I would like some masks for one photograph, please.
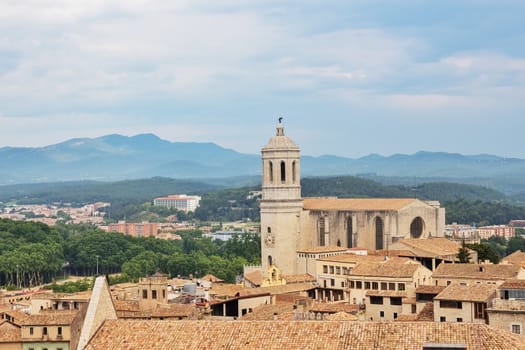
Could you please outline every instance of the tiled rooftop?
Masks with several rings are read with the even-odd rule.
[[[283,275],[282,277],[288,284],[293,283],[316,282],[316,278],[313,276],[307,273],[303,274],[297,275]]]
[[[434,278],[454,278],[477,279],[500,280],[504,280],[516,277],[521,270],[521,266],[498,264],[463,264],[457,263],[453,264],[447,263],[442,263],[437,267],[432,276]]]
[[[10,323],[6,320],[0,319],[0,347],[2,343],[6,343],[19,342],[21,341],[21,332],[20,327],[17,326]]]
[[[245,315],[241,317],[241,320],[246,321],[269,321],[274,320],[275,316],[279,320],[286,320],[290,321],[293,320],[293,304],[284,304],[276,305],[268,304],[264,304],[254,308],[252,312]]]
[[[158,304],[155,309],[151,313],[151,317],[191,317],[195,309],[195,304]]]
[[[484,324],[417,322],[362,322],[330,321],[308,322],[285,321],[137,321],[112,320],[105,322],[88,344],[86,350],[126,349],[149,350],[225,349],[232,350],[240,349],[247,350],[255,349],[278,350],[313,349],[392,350],[396,349],[413,350],[421,350],[424,344],[464,344],[468,350],[507,350],[522,349],[525,343],[520,337],[507,331],[490,327]]]
[[[445,288],[444,290],[435,297],[435,300],[457,300],[461,301],[482,302],[487,302],[491,297],[495,295],[497,287],[495,285],[483,284],[475,284],[467,286],[458,284],[459,283],[453,283]]]
[[[217,277],[211,274],[207,274],[200,279],[202,280],[209,281],[213,283],[221,283],[225,281]]]
[[[343,303],[315,303],[310,307],[309,311],[327,313],[336,313],[340,312],[351,313],[355,313],[359,311],[359,306],[355,304]]]
[[[354,276],[369,276],[380,277],[403,278],[411,278],[415,273],[418,269],[422,267],[420,263],[408,261],[400,263],[399,261],[386,260],[388,261],[376,262],[360,263],[353,269],[351,274]]]
[[[525,289],[525,280],[515,279],[507,279],[503,284],[499,286],[499,289]]]
[[[326,321],[354,321],[358,320],[357,316],[344,312],[337,312],[337,313],[326,315],[325,318]]]
[[[245,273],[244,276],[245,280],[246,280],[250,282],[254,285],[256,286],[260,286],[263,283],[264,279],[262,272],[263,271],[257,270],[247,273]]]
[[[78,312],[77,310],[71,311],[67,310],[65,311],[47,311],[36,314],[30,315],[25,319],[20,323],[25,326],[50,325],[70,325]]]
[[[381,290],[370,290],[366,292],[366,296],[372,296],[391,297],[399,297],[403,298],[407,296],[407,292],[405,291],[399,291]]]
[[[412,248],[417,250],[417,256],[435,257],[439,256],[456,255],[461,245],[459,243],[451,241],[445,238],[441,237],[432,237],[425,239],[403,239],[393,245],[394,250],[399,247],[404,246],[408,247],[408,249]]]
[[[318,261],[335,262],[345,263],[370,262],[379,262],[384,260],[384,256],[372,255],[360,255],[349,253],[345,253],[347,254],[342,254],[318,259]]]
[[[503,263],[508,263],[516,265],[524,266],[525,264],[525,252],[521,252],[519,249],[511,254],[505,257],[500,261]]]
[[[241,296],[261,294],[270,293],[271,295],[293,293],[301,292],[309,290],[316,288],[312,283],[307,282],[303,283],[297,283],[282,285],[264,287],[254,288],[246,288],[240,291],[239,294]]]
[[[419,285],[416,289],[416,293],[427,294],[438,294],[446,288],[445,286],[422,285]]]
[[[339,252],[337,253],[344,252],[345,252],[349,249],[337,246],[315,246],[313,247],[305,248],[297,250],[297,253],[316,254],[326,253],[330,253]]]
[[[307,210],[335,210],[358,211],[388,211],[399,210],[413,203],[418,200],[411,198],[334,198],[304,198],[303,203],[303,208]]]

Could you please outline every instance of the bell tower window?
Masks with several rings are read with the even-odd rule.
[[[269,179],[270,183],[273,183],[273,165],[272,161],[269,161]]]
[[[283,162],[282,160],[280,164],[281,182],[284,183],[285,183],[286,179],[286,168],[284,160]]]
[[[293,161],[292,164],[292,181],[294,185],[297,181],[297,174],[296,165],[296,161]]]

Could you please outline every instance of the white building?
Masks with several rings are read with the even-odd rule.
[[[201,198],[200,196],[190,196],[183,194],[178,195],[169,195],[165,197],[161,197],[155,198],[153,202],[154,206],[160,206],[172,209],[175,209],[187,212],[191,211],[195,211],[195,210],[199,205]]]

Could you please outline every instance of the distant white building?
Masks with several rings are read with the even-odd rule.
[[[183,194],[178,195],[169,195],[165,197],[161,197],[155,198],[153,202],[154,206],[160,206],[168,208],[175,209],[187,212],[191,211],[195,211],[195,209],[199,206],[201,198],[200,196],[190,196]]]

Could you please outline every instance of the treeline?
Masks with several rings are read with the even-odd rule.
[[[525,218],[525,207],[501,201],[486,202],[479,200],[471,201],[463,199],[459,199],[454,201],[444,203],[446,210],[446,217],[447,223],[451,223],[455,222],[459,223],[474,224],[478,226],[506,224],[513,219],[521,219]]]
[[[51,228],[44,224],[38,223],[14,221],[4,219],[0,221],[0,286],[32,286],[51,282],[55,277],[66,273],[83,276],[95,275],[98,269],[99,274],[123,273],[131,279],[154,273],[158,270],[175,276],[180,275],[186,276],[190,275],[199,276],[211,273],[229,282],[234,282],[236,276],[241,273],[244,265],[260,264],[260,239],[258,235],[246,234],[235,236],[229,241],[213,241],[209,238],[203,237],[199,230],[181,232],[182,239],[173,241],[150,238],[136,238],[116,233],[107,233],[87,225],[61,225]]]
[[[57,231],[42,223],[24,222],[17,222],[5,219],[0,219],[0,285],[9,286],[22,286],[37,285],[49,282],[61,268],[64,262],[63,247],[63,240]]]

